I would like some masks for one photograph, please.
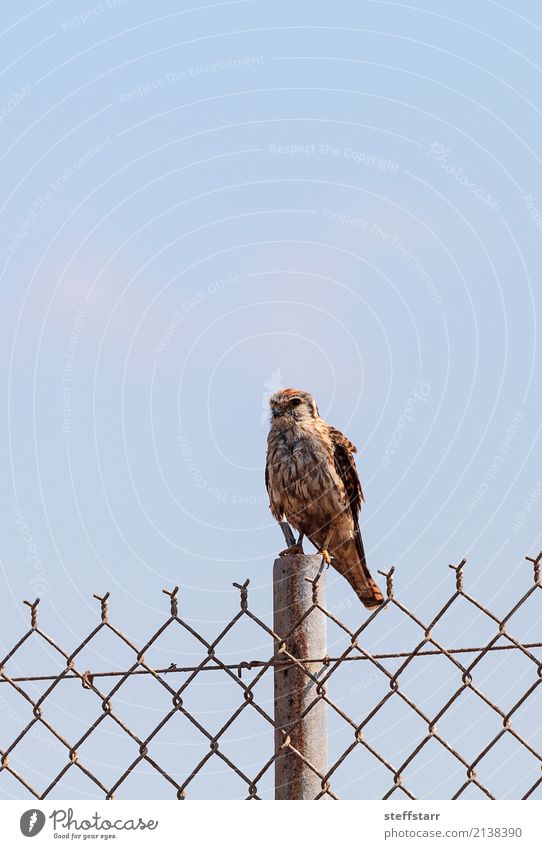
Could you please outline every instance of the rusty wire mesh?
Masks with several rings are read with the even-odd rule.
[[[460,767],[463,778],[451,798],[465,797],[466,789],[475,787],[484,798],[497,798],[478,774],[481,763],[503,738],[508,738],[529,755],[539,775],[520,790],[522,799],[534,798],[542,783],[542,757],[531,739],[514,727],[515,718],[533,700],[542,680],[542,663],[535,653],[542,643],[516,639],[511,621],[530,599],[539,604],[541,553],[535,558],[526,558],[533,566],[533,582],[519,598],[515,599],[504,616],[497,616],[464,589],[464,560],[455,569],[455,590],[428,623],[402,603],[394,591],[394,568],[386,574],[387,599],[353,631],[333,612],[320,604],[317,579],[313,587],[313,606],[305,615],[318,608],[345,637],[347,646],[333,657],[315,658],[294,657],[288,649],[288,634],[277,634],[249,608],[248,583],[234,585],[240,592],[240,608],[212,642],[205,639],[179,613],[178,588],[162,591],[169,596],[170,615],[142,647],[138,647],[109,620],[109,593],[97,598],[102,612],[99,624],[69,653],[44,631],[38,621],[39,600],[24,603],[30,608],[30,628],[0,662],[0,683],[19,695],[32,714],[11,742],[6,742],[6,722],[0,736],[0,790],[3,776],[11,776],[22,794],[45,800],[70,771],[81,771],[94,786],[94,794],[111,800],[141,762],[161,776],[177,799],[189,798],[191,785],[212,758],[239,777],[248,799],[259,799],[261,781],[271,775],[278,753],[273,750],[273,708],[259,703],[256,687],[279,664],[294,664],[316,683],[315,697],[308,710],[322,699],[347,731],[349,742],[333,759],[326,773],[322,774],[293,747],[290,736],[283,732],[283,749],[289,750],[319,776],[321,790],[316,798],[339,799],[333,782],[340,767],[357,751],[364,750],[388,775],[388,788],[379,796],[417,798],[405,775],[428,745],[442,747]],[[438,728],[442,720],[465,693],[475,697],[500,726],[472,756],[461,752]],[[170,706],[144,737],[134,732],[114,708],[119,692],[129,679],[142,681],[136,676],[144,676],[163,691]],[[218,729],[205,728],[205,719],[186,707],[186,695],[192,683],[205,672],[209,676],[224,675],[238,688],[239,705]],[[389,704],[398,702],[421,721],[424,730],[416,741],[407,741],[408,755],[395,762],[379,750],[370,732],[370,722]],[[163,766],[153,747],[158,734],[178,715],[182,715],[208,745],[206,754],[189,765],[184,775]],[[234,761],[221,744],[230,726],[249,712],[257,712],[268,730],[269,754],[251,775]],[[19,745],[38,728],[46,729],[62,749],[65,762],[41,787],[34,787],[13,763]],[[512,701],[505,709],[485,693],[476,678],[480,662],[495,652],[506,658],[520,654],[529,665],[527,684],[515,687]],[[73,685],[70,680],[78,678],[85,696],[96,707],[96,718],[77,739],[68,739],[48,718],[48,698]],[[425,710],[405,689],[401,682],[412,663],[437,657],[446,662],[451,691],[437,709]],[[112,722],[134,749],[114,782],[105,784],[91,760],[81,751],[105,721]],[[383,696],[373,699],[365,694],[362,713],[352,717],[341,706],[341,693],[334,690],[334,675],[351,661],[362,661],[384,684]],[[439,625],[459,601],[491,625],[492,635],[482,645],[446,647],[434,634]],[[156,668],[144,657],[170,629],[182,629],[199,643],[203,656],[199,664]],[[221,659],[221,642],[247,618],[261,630],[271,649],[268,658],[229,663]],[[367,635],[388,608],[414,625],[417,636],[412,645],[399,651],[373,652],[367,648]],[[85,670],[79,661],[83,651],[105,631],[128,648],[134,661],[128,668],[99,671]],[[31,641],[41,641],[62,664],[61,672],[20,675],[11,673],[17,654]],[[316,679],[306,666],[319,660],[324,668]],[[29,685],[38,683],[45,688],[39,697],[29,691]],[[504,681],[507,675],[506,663],[499,671]],[[540,608],[536,607],[535,620],[540,624]],[[471,721],[467,712],[462,718],[465,726]],[[183,674],[180,686],[174,677]]]

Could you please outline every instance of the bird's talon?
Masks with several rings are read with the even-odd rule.
[[[297,543],[279,552],[279,557],[288,556],[292,555],[303,554],[303,549],[301,543]]]
[[[331,565],[332,557],[326,548],[323,548],[320,552],[325,562],[329,567],[330,563]]]

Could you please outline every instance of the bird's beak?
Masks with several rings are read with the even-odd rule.
[[[277,407],[273,407],[272,410],[273,419],[279,417],[283,415],[283,411],[279,408]]]

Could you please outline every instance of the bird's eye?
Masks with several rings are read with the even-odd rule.
[[[299,406],[302,403],[300,398],[295,398],[291,400],[290,405],[290,406],[295,407]]]

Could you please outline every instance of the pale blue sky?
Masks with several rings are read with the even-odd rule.
[[[251,606],[267,622],[271,616],[271,565],[283,539],[268,510],[263,477],[266,431],[265,396],[280,384],[313,391],[322,415],[356,442],[365,494],[362,529],[372,571],[396,564],[400,597],[428,618],[454,586],[448,565],[468,556],[468,587],[501,613],[532,577],[523,557],[541,549],[540,354],[536,344],[542,229],[540,38],[542,13],[536,2],[301,2],[185,4],[51,0],[42,4],[24,1],[2,10],[0,90],[2,260],[0,264],[2,417],[2,644],[9,647],[28,623],[21,599],[42,595],[42,624],[65,646],[73,646],[98,618],[93,593],[111,591],[112,620],[141,645],[168,611],[161,588],[181,585],[183,615],[211,639],[239,604],[231,582],[251,578]],[[345,799],[382,794],[390,783],[373,761],[370,772],[356,754],[337,775],[334,790]],[[256,718],[232,730],[231,753],[254,775],[272,741]],[[380,697],[376,681],[359,688],[360,663],[339,674],[331,694],[359,716]],[[519,796],[533,765],[511,755],[487,767],[486,782],[498,795]],[[237,690],[210,684],[210,675],[195,688],[194,701],[217,727],[238,704]],[[442,779],[447,767],[428,755],[424,770],[412,767],[410,784],[418,795],[449,796],[463,781]],[[113,729],[86,757],[109,779],[135,752]],[[399,714],[383,718],[372,739],[396,764],[404,759],[411,731]],[[50,700],[74,740],[82,734],[85,692],[75,683]],[[132,684],[119,694],[127,720],[151,725],[161,707]],[[19,765],[42,788],[49,758],[60,770],[66,756],[32,741]],[[328,600],[354,628],[363,614],[342,578],[328,572]],[[263,633],[240,630],[225,650],[225,660],[270,656]],[[460,612],[451,616],[445,637],[456,646],[489,637],[492,630]],[[411,646],[415,634],[391,613],[372,638],[385,651]],[[192,794],[203,798],[241,795],[218,762]],[[174,768],[208,744],[173,735],[156,758]],[[488,673],[487,688],[517,675],[528,686],[531,670],[505,654]],[[475,709],[467,732],[460,716],[455,725],[457,748],[477,746],[485,716]],[[168,796],[162,780],[138,774],[123,796]],[[93,795],[93,787],[71,769],[57,798]],[[87,661],[97,669],[128,661],[105,641]],[[159,662],[197,657],[197,650],[169,641]],[[536,611],[517,623],[517,636],[533,640],[540,620]],[[422,673],[413,682],[417,699],[438,699]],[[19,666],[28,673],[55,661],[28,653]],[[331,749],[337,753],[351,740],[333,719]],[[25,794],[10,778],[0,777],[2,798]],[[330,631],[330,650],[340,651],[341,639]],[[270,711],[270,681],[260,696]],[[0,710],[1,725],[10,716],[11,702]]]

